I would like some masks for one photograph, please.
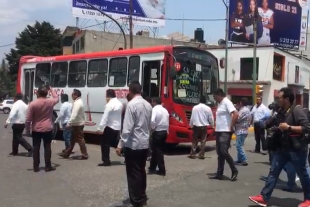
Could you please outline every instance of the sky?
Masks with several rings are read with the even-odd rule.
[[[0,35],[0,59],[5,58],[4,54],[9,52],[15,41],[16,36],[28,25],[32,25],[36,21],[48,21],[57,28],[63,29],[67,26],[75,26],[75,19],[72,15],[72,0],[54,0],[50,1],[34,0],[13,0],[1,0],[0,15],[0,26],[1,30]],[[225,6],[221,0],[166,0],[166,18],[189,19],[225,19]],[[173,21],[167,20],[165,28],[160,28],[158,36],[169,34],[175,32],[183,32],[185,36],[193,37],[195,28],[203,28],[205,40],[208,43],[217,43],[219,39],[224,38],[225,34],[225,21]],[[93,20],[80,19],[80,27],[86,27],[97,23]],[[95,29],[100,31],[103,28],[97,27]]]

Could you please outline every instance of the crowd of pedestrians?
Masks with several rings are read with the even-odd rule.
[[[214,98],[218,104],[215,117],[210,107],[206,105],[206,98],[201,96],[200,103],[193,107],[189,124],[193,132],[191,152],[188,157],[192,159],[204,159],[207,130],[212,129],[216,138],[216,150],[218,157],[216,173],[209,175],[209,179],[223,180],[225,162],[227,162],[231,170],[231,181],[236,181],[238,176],[236,165],[247,166],[248,160],[243,146],[248,135],[250,125],[254,126],[254,132],[256,144],[253,153],[261,153],[268,150],[271,168],[269,174],[266,178],[266,184],[259,196],[250,196],[249,199],[260,206],[267,206],[267,205],[282,169],[288,174],[288,186],[282,190],[293,191],[296,184],[296,179],[300,179],[304,194],[304,201],[298,207],[310,207],[310,181],[307,162],[309,137],[305,136],[310,130],[310,124],[306,113],[301,107],[294,104],[294,94],[290,88],[282,88],[279,93],[278,108],[272,107],[268,108],[262,102],[262,98],[258,97],[255,104],[251,110],[247,107],[249,101],[244,97],[235,106],[226,96],[222,89],[218,89],[213,92]],[[100,122],[97,128],[97,132],[101,137],[101,162],[98,166],[106,167],[111,165],[110,154],[110,147],[116,147],[116,155],[123,156],[125,160],[127,180],[130,203],[135,207],[147,206],[147,198],[146,192],[147,182],[146,161],[150,158],[149,174],[166,175],[166,169],[163,151],[164,146],[169,130],[169,114],[161,102],[160,98],[149,99],[142,96],[142,88],[139,82],[133,81],[129,86],[128,103],[124,104],[117,98],[114,90],[110,89],[106,90],[106,106]],[[51,163],[51,145],[53,134],[53,124],[58,123],[62,126],[65,149],[58,155],[66,159],[73,153],[75,143],[79,144],[81,152],[80,159],[85,160],[89,158],[84,138],[83,130],[85,123],[85,114],[81,91],[74,89],[72,93],[73,104],[69,102],[68,94],[62,94],[60,111],[57,119],[53,121],[53,108],[59,101],[57,94],[48,86],[44,85],[38,88],[37,99],[26,105],[22,100],[22,94],[16,94],[13,107],[5,124],[5,128],[12,123],[13,134],[12,149],[11,155],[17,155],[19,143],[28,151],[27,156],[33,157],[33,172],[39,172],[41,140],[43,140],[45,164],[45,172],[56,170]],[[230,154],[232,134],[236,134],[236,142],[237,156],[235,161]],[[32,146],[21,136],[25,128],[27,133],[32,136]],[[196,154],[199,142],[201,143],[198,157]],[[48,92],[51,92],[52,98],[47,98]],[[266,138],[266,129],[269,129]]]

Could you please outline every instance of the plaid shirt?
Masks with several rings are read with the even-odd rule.
[[[235,134],[237,135],[244,134],[248,134],[248,130],[250,123],[251,117],[251,113],[249,109],[247,107],[243,106],[239,111],[239,116],[237,120]]]

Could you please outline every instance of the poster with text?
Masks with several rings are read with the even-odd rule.
[[[308,0],[234,0],[230,0],[229,9],[229,41],[252,44],[254,43],[254,17],[256,16],[257,41],[255,42],[259,45],[270,45],[272,44],[277,47],[288,49],[306,51],[308,15]]]

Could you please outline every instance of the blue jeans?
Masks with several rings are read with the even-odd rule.
[[[245,140],[247,136],[247,134],[241,134],[236,136],[236,141],[237,157],[237,162],[246,162],[247,160],[247,158],[245,152],[243,148]]]
[[[62,124],[63,132],[63,137],[65,144],[65,149],[68,149],[70,145],[71,140],[71,136],[72,132],[71,133],[71,128],[67,129],[65,128],[67,124],[65,123],[66,124]]]
[[[269,201],[270,198],[276,184],[279,176],[282,170],[287,163],[290,162],[295,170],[300,179],[304,194],[304,200],[310,200],[310,180],[309,175],[307,171],[307,151],[306,149],[304,150],[293,151],[291,150],[277,150],[273,155],[270,171],[264,188],[262,189],[261,194],[263,197],[265,201]]]

